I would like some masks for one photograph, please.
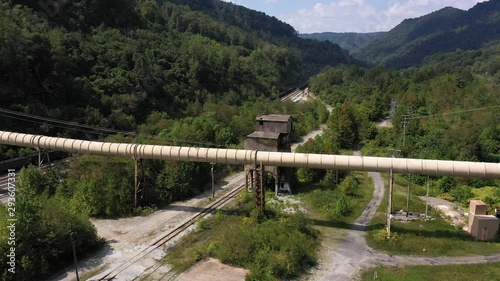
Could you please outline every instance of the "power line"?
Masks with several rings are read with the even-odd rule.
[[[500,104],[496,106],[486,107],[473,109],[469,110],[458,111],[445,113],[439,114],[427,115],[410,117],[409,119],[418,119],[435,117],[451,115],[465,113],[473,112],[477,111],[493,109],[500,108]]]
[[[135,132],[124,131],[99,127],[84,125],[74,122],[68,122],[56,119],[33,115],[5,109],[0,108],[0,116],[23,121],[28,122],[44,125],[45,124],[55,127],[86,133],[102,135],[106,135],[121,134],[131,136],[147,138],[151,139],[155,139],[177,143],[216,147],[221,148],[226,148],[227,146],[222,144],[207,142],[201,142],[182,140],[137,133]],[[52,122],[57,124],[48,124],[48,122]],[[38,121],[40,120],[44,120],[46,122]],[[11,117],[9,114],[15,115]],[[74,128],[76,127],[82,127],[80,128]]]
[[[54,127],[66,129],[70,130],[77,131],[85,133],[98,134],[111,135],[111,133],[99,133],[95,131],[92,131],[75,128],[67,126],[58,125],[54,124],[48,124],[49,125]],[[11,116],[4,114],[0,113],[0,116],[17,120],[34,123],[44,125],[44,124],[47,125],[47,123],[47,122],[38,121],[36,120],[32,120],[24,118],[19,117]]]
[[[17,116],[20,116],[34,119],[41,120],[58,124],[73,126],[75,127],[79,127],[87,129],[113,133],[118,133],[126,135],[128,134],[132,134],[132,132],[123,131],[119,130],[99,127],[81,124],[80,123],[64,121],[56,119],[40,116],[30,114],[16,111],[8,110],[9,109],[0,108],[0,112]]]

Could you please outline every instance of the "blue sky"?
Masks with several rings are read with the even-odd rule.
[[[269,15],[274,16],[290,24],[301,33],[322,32],[328,31],[335,32],[364,32],[387,31],[394,27],[406,18],[413,18],[421,16],[448,6],[459,8],[465,10],[472,8],[476,4],[486,0],[390,0],[386,1],[378,0],[223,0],[264,12]]]

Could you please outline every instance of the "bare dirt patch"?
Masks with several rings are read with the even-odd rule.
[[[208,281],[206,280],[215,281],[244,281],[246,276],[250,271],[245,269],[230,266],[222,263],[216,259],[209,258],[200,262],[193,266],[188,270],[180,275],[174,280],[179,281]]]
[[[386,119],[388,120],[385,120],[377,124],[377,127],[384,128],[393,128],[393,125],[391,120],[390,119]]]
[[[467,223],[468,221],[467,213],[461,208],[454,203],[443,199],[433,197],[429,197],[429,205],[442,212],[445,217],[450,219],[455,226],[462,226],[463,231],[467,231],[468,229]],[[427,199],[423,196],[419,197],[424,201]]]
[[[163,210],[157,211],[150,215],[118,219],[114,220],[110,219],[101,220],[95,219],[92,222],[96,228],[99,236],[103,238],[107,243],[106,247],[96,254],[79,262],[80,271],[80,275],[87,277],[92,276],[100,272],[105,272],[122,264],[140,251],[146,248],[153,243],[156,239],[175,227],[190,219],[190,217],[203,209],[210,202],[211,194],[211,190],[192,199],[174,203]],[[244,173],[239,173],[225,179],[218,184],[216,196],[220,196],[240,186],[244,183]],[[121,280],[132,280],[150,267],[152,263],[160,260],[166,254],[161,247],[157,250],[158,256],[152,256],[151,259],[145,260],[136,266],[137,270],[135,270],[126,276],[120,276]],[[72,266],[50,279],[55,281],[66,280],[64,281],[77,280]],[[165,271],[169,271],[169,266],[165,266],[167,267]],[[180,239],[181,235],[175,240]]]
[[[269,205],[274,205],[276,209],[280,210],[282,212],[289,214],[293,214],[299,212],[306,214],[309,212],[305,208],[303,202],[297,199],[292,196],[278,196],[269,201],[265,203]]]

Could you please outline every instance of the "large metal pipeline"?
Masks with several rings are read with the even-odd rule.
[[[263,165],[286,167],[301,167],[319,169],[355,170],[362,171],[385,172],[392,170],[397,173],[444,176],[453,176],[483,178],[495,178],[500,179],[500,163],[483,163],[456,161],[371,157],[313,154],[270,152],[250,150],[243,150],[208,148],[166,146],[88,141],[73,139],[51,137],[10,132],[0,131],[0,144],[10,145],[85,154],[124,156],[134,158],[200,162],[213,162],[223,164],[253,164],[262,162]]]

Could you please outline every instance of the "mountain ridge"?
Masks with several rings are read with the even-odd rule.
[[[424,16],[418,18],[406,19],[390,31],[369,43],[365,47],[355,50],[352,54],[354,58],[366,62],[371,65],[380,65],[392,68],[403,68],[420,65],[428,56],[443,52],[452,52],[458,49],[465,50],[478,50],[490,42],[500,38],[500,1],[492,0],[487,2],[483,2],[466,11],[451,7],[447,7]]]
[[[341,33],[335,32],[322,32],[320,33],[309,33],[299,34],[298,36],[305,39],[313,39],[321,41],[329,41],[339,45],[340,47],[349,51],[350,52],[363,47],[373,40],[385,34],[385,32],[360,33],[352,32],[345,32]]]

